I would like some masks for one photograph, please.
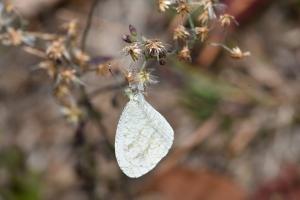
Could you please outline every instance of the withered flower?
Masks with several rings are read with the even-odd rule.
[[[176,8],[177,13],[181,14],[183,16],[189,13],[190,11],[189,5],[188,4],[186,0],[179,0],[178,4]]]
[[[156,81],[154,76],[152,75],[150,71],[143,70],[138,73],[138,78],[141,84],[142,83],[144,85],[153,84],[158,82]]]
[[[173,35],[173,39],[176,40],[180,39],[183,40],[187,39],[190,35],[189,33],[183,25],[179,25],[179,26],[175,28]]]
[[[69,86],[65,84],[59,84],[58,86],[54,88],[53,94],[56,98],[60,99],[67,96],[71,94],[71,92]]]
[[[164,12],[168,9],[169,9],[170,4],[171,6],[171,1],[169,0],[159,0],[157,1],[158,3],[158,7],[160,12]]]
[[[129,85],[137,82],[137,79],[135,75],[131,72],[127,72],[129,71],[125,72],[125,77]]]
[[[203,42],[205,42],[203,41],[207,38],[209,31],[210,30],[206,27],[196,27],[195,29],[195,33],[202,43]]]
[[[137,61],[139,57],[142,53],[142,51],[138,44],[137,43],[133,43],[133,44],[127,46],[122,49],[124,50],[122,50],[125,54],[126,55],[130,55],[133,61]]]
[[[231,25],[232,21],[233,22],[237,25],[238,25],[238,22],[236,21],[234,16],[227,14],[223,14],[225,15],[221,15],[219,18],[219,21],[222,27],[226,27]]]
[[[24,35],[23,36],[23,31],[19,29],[17,29],[17,30],[11,27],[10,26],[7,30],[7,33],[3,35],[2,41],[4,45],[9,45],[18,46],[22,44]]]
[[[78,35],[78,22],[75,18],[74,20],[72,20],[69,22],[65,24],[63,24],[63,27],[66,31],[67,29],[67,34],[72,37],[74,37]]]
[[[68,105],[70,106],[65,106],[61,108],[61,111],[62,113],[70,123],[75,123],[75,124],[79,122],[79,121],[83,116],[83,111],[76,105]]]
[[[63,38],[59,38],[51,43],[46,50],[46,53],[49,58],[55,60],[59,60],[63,58],[63,57],[67,57],[68,53],[66,49],[65,43]]]
[[[72,82],[77,82],[78,78],[76,76],[76,70],[74,69],[63,69],[65,70],[61,70],[59,73],[59,77],[61,81],[67,84],[68,84]]]
[[[90,56],[82,51],[83,50],[77,49],[74,50],[74,55],[77,61],[80,66],[85,67],[86,65],[90,60]]]
[[[48,60],[42,62],[40,62],[38,66],[41,70],[42,69],[46,70],[47,73],[50,78],[54,78],[56,76],[57,70],[55,65],[52,61]]]
[[[203,25],[207,25],[207,24],[209,20],[209,14],[207,10],[204,10],[198,17],[198,21]]]
[[[189,46],[184,46],[182,50],[178,53],[178,58],[181,60],[190,62],[191,60],[191,56],[190,51],[188,47]]]
[[[240,59],[251,55],[252,54],[248,51],[244,52],[243,53],[239,47],[234,47],[236,48],[232,48],[230,51],[230,56],[235,59]]]
[[[144,47],[146,56],[153,58],[157,58],[159,60],[166,57],[167,52],[166,48],[162,42],[156,39],[150,40],[151,39],[147,39],[144,43]]]
[[[96,69],[96,73],[99,75],[103,75],[102,76],[106,75],[110,73],[111,64],[109,63],[102,63],[104,64],[99,64]]]

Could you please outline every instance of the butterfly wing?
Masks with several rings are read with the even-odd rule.
[[[115,152],[118,163],[123,172],[129,177],[136,178],[145,174],[155,167],[160,160],[167,154],[173,142],[174,132],[172,128],[163,116],[152,107],[144,98],[142,94],[140,94],[135,98],[130,100],[124,109],[119,121],[116,133],[115,146]]]

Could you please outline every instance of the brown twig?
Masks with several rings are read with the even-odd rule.
[[[88,36],[89,30],[90,32],[90,26],[91,28],[93,16],[98,4],[101,1],[97,0],[93,0],[92,4],[91,5],[90,11],[89,11],[87,19],[85,28],[82,36],[81,43],[81,47],[83,51],[85,51],[87,38]]]

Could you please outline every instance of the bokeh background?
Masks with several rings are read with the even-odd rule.
[[[154,74],[158,77],[159,83],[147,88],[147,100],[167,118],[175,131],[175,143],[170,153],[152,172],[138,179],[129,179],[123,175],[117,165],[113,152],[108,148],[103,136],[105,134],[113,145],[117,121],[127,100],[122,89],[116,88],[99,93],[92,98],[93,103],[102,114],[101,123],[105,126],[99,129],[96,122],[89,122],[85,128],[84,135],[79,138],[75,126],[67,123],[61,116],[59,108],[52,96],[51,85],[45,73],[33,69],[39,60],[14,47],[0,47],[0,200],[82,200],[99,199],[184,200],[300,200],[300,125],[299,105],[300,101],[300,0],[226,0],[227,11],[236,17],[240,25],[221,34],[217,33],[211,35],[211,40],[223,42],[233,47],[238,44],[242,49],[251,51],[252,56],[241,60],[233,60],[224,50],[214,47],[197,45],[192,53],[193,63],[184,63],[170,57],[164,67],[153,64]],[[172,45],[172,31],[176,20],[173,13],[158,13],[154,0],[99,0],[87,40],[87,51],[94,56],[118,57],[124,44],[121,38],[122,34],[127,33],[129,24],[133,24],[144,35],[151,38],[159,38]],[[61,24],[76,18],[83,30],[92,2],[88,0],[12,0],[14,4],[28,21],[30,30],[57,33]],[[83,79],[89,92],[114,84],[116,80],[110,76],[103,77],[92,74]],[[129,64],[124,59],[124,66]]]

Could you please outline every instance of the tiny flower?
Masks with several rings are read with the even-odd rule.
[[[99,75],[106,75],[110,73],[111,64],[109,63],[105,63],[103,64],[99,64],[96,69],[96,73]]]
[[[133,36],[137,36],[137,32],[136,28],[132,25],[129,25],[129,30],[131,35]]]
[[[188,14],[190,11],[188,4],[186,1],[187,0],[179,0],[178,5],[176,8],[177,13],[181,14],[182,15]]]
[[[203,41],[207,38],[209,31],[210,30],[206,27],[196,27],[195,29],[195,33],[202,43],[203,42],[205,42]]]
[[[64,42],[65,41],[61,38],[59,39],[54,41],[50,44],[46,50],[46,52],[49,58],[52,59],[57,60],[62,59],[64,55],[66,55],[67,52],[66,49]]]
[[[77,49],[74,50],[74,55],[80,66],[85,66],[90,60],[90,56],[82,51],[83,50]]]
[[[178,54],[179,59],[181,60],[190,62],[191,60],[191,56],[190,51],[188,47],[189,46],[185,46]]]
[[[61,108],[61,111],[62,113],[70,123],[75,123],[75,124],[79,122],[79,121],[83,116],[83,111],[76,105],[69,105],[71,106],[66,106]]]
[[[203,25],[207,25],[207,24],[209,20],[209,14],[207,10],[204,10],[198,17],[198,21]]]
[[[209,19],[216,19],[217,17],[214,9],[214,5],[212,1],[213,0],[204,0],[203,6],[204,4],[204,11],[205,9],[208,13]]]
[[[164,12],[168,9],[169,9],[170,4],[171,6],[171,1],[169,0],[158,0],[158,7],[160,12]]]
[[[127,46],[122,50],[125,54],[126,55],[130,55],[133,61],[137,61],[139,57],[142,53],[142,51],[138,45],[139,44],[135,43],[134,44]]]
[[[129,84],[129,85],[133,83],[136,83],[137,82],[136,78],[132,72],[126,72],[125,75],[125,77],[127,81]]]
[[[11,27],[9,27],[6,34],[4,35],[3,42],[4,45],[10,45],[17,46],[21,44],[22,44],[24,35],[22,34],[24,33],[20,30],[19,29],[17,30]]]
[[[56,98],[60,99],[71,94],[71,92],[69,86],[68,86],[65,84],[59,84],[58,86],[54,88],[53,94]]]
[[[74,69],[65,69],[59,72],[59,77],[61,81],[67,84],[68,84],[72,82],[79,82],[77,81],[78,79],[76,76],[76,70]]]
[[[251,55],[252,54],[248,51],[244,52],[243,53],[239,47],[234,47],[236,48],[232,48],[230,51],[230,56],[235,59],[240,59]]]
[[[176,28],[175,28],[173,36],[174,41],[175,40],[181,39],[183,40],[187,39],[190,35],[189,33],[184,26],[180,25]]]
[[[225,15],[221,15],[219,19],[219,21],[222,27],[226,27],[231,25],[232,21],[233,22],[236,24],[237,24],[239,23],[235,20],[234,16],[227,14],[223,14]]]
[[[151,73],[151,72],[144,70],[140,71],[138,74],[138,78],[141,84],[142,83],[144,85],[157,83],[157,81],[156,81],[154,76]]]
[[[145,50],[145,54],[149,57],[156,58],[159,60],[166,57],[167,51],[164,45],[161,41],[155,39],[153,40],[148,39],[148,40],[145,41],[144,46]]]
[[[66,31],[67,29],[67,34],[72,37],[77,36],[78,32],[78,21],[76,20],[71,20],[71,21],[63,25],[63,27]]]
[[[40,63],[39,63],[38,67],[41,69],[47,70],[46,71],[47,73],[50,78],[54,78],[57,72],[57,70],[55,64],[51,61],[44,61]]]

